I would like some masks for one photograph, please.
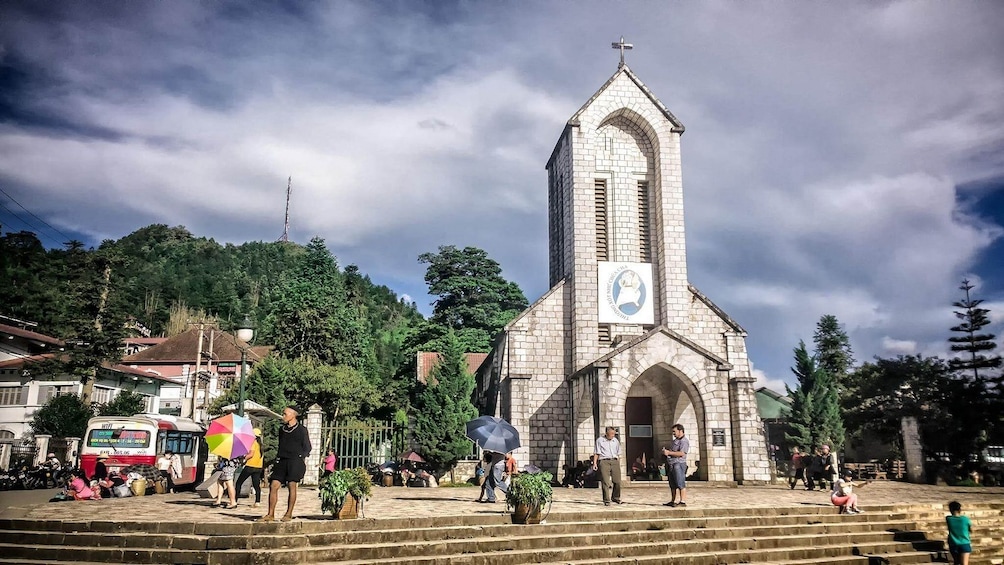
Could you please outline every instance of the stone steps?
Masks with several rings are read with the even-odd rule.
[[[416,520],[304,520],[287,523],[127,523],[103,521],[0,520],[0,563],[197,563],[228,565],[287,563],[448,563],[452,565],[542,563],[689,563],[873,563],[908,564],[944,560],[944,510],[935,505],[876,506],[864,515],[837,515],[832,507],[816,506],[786,508],[688,509],[566,513],[549,516],[546,524],[527,526],[508,523],[508,517],[500,514],[455,516]],[[998,551],[1004,554],[1004,539],[995,532],[1004,532],[1004,504],[985,504],[966,509],[984,536],[973,539],[978,551],[971,563],[991,563]]]

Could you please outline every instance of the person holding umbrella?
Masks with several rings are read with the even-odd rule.
[[[509,423],[503,419],[485,414],[471,421],[466,424],[467,436],[486,452],[486,460],[489,461],[486,471],[486,480],[484,489],[487,499],[479,502],[496,503],[495,488],[501,489],[503,493],[507,493],[508,486],[503,481],[506,460],[503,454],[511,452],[521,446],[519,435],[518,431]],[[492,454],[488,460],[488,453]]]
[[[296,501],[298,483],[303,479],[306,471],[305,459],[310,453],[312,446],[305,426],[301,425],[298,420],[299,411],[294,406],[288,406],[284,409],[282,417],[284,424],[280,429],[279,435],[277,459],[273,467],[270,479],[269,506],[267,514],[257,521],[270,522],[275,520],[274,513],[278,498],[278,492],[282,485],[286,484],[289,490],[286,512],[280,521],[291,521]]]
[[[484,503],[497,503],[495,492],[496,488],[507,494],[508,490],[508,484],[504,482],[505,466],[505,456],[501,453],[490,451],[486,451],[486,459],[490,456],[486,485],[483,490],[488,498],[478,501]]]

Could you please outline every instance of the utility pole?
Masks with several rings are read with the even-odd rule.
[[[282,235],[278,241],[285,242],[289,241],[288,234],[289,236],[289,214],[291,191],[291,175],[288,179],[287,187],[286,202],[285,213],[284,230]]]

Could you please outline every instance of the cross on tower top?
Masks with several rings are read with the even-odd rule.
[[[612,48],[620,50],[620,60],[618,68],[625,66],[624,51],[633,49],[633,44],[625,43],[623,35],[621,36],[620,41],[612,43],[611,46]]]

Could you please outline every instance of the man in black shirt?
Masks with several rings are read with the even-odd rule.
[[[298,411],[295,407],[289,406],[283,410],[283,425],[279,432],[277,460],[273,466],[270,482],[268,513],[258,520],[265,522],[274,521],[274,513],[277,503],[279,490],[283,483],[287,485],[289,490],[286,514],[280,520],[291,521],[296,500],[298,483],[303,479],[306,469],[305,459],[309,454],[312,448],[307,430],[298,420]]]

